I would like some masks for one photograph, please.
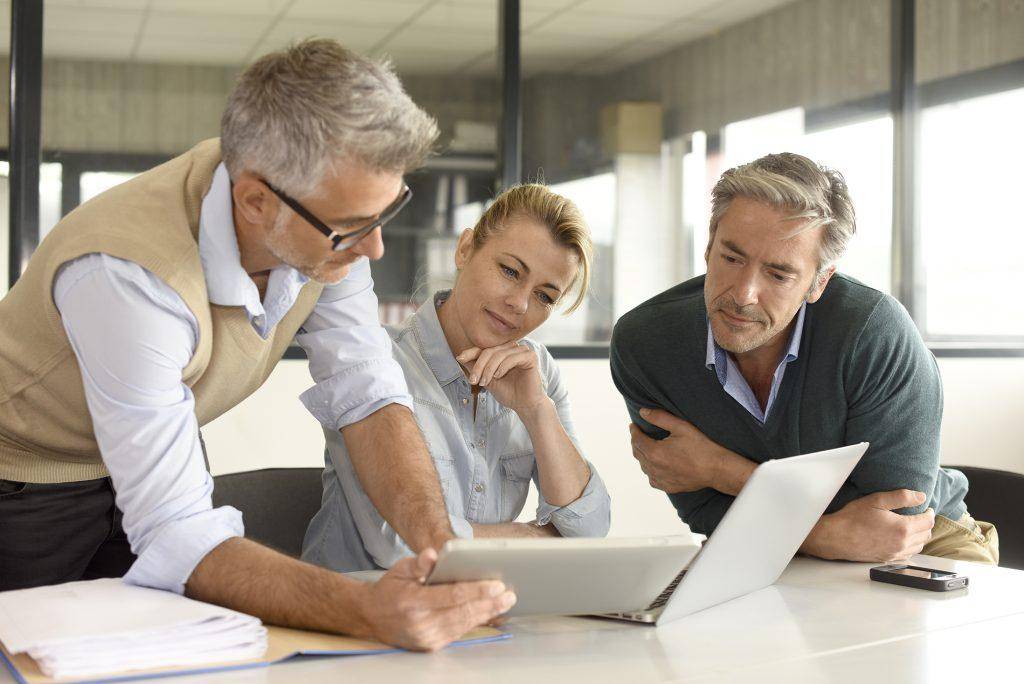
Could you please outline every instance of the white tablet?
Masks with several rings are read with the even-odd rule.
[[[507,615],[580,614],[624,611],[647,605],[689,564],[700,548],[698,537],[687,535],[633,538],[461,539],[448,541],[441,551],[435,568],[427,579],[427,584],[488,579],[500,579],[515,591],[518,601]]]

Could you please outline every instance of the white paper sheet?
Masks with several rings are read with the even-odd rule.
[[[11,653],[28,653],[49,677],[70,677],[166,666],[184,666],[263,657],[267,642],[266,631],[257,618],[167,592],[124,584],[120,579],[102,579],[0,593],[0,640]]]

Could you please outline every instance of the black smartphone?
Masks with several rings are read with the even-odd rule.
[[[937,570],[904,564],[892,564],[870,568],[870,578],[876,581],[939,592],[952,591],[968,587],[968,577],[953,572]]]

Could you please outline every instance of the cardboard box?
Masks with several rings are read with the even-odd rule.
[[[621,153],[637,153],[660,154],[662,140],[662,106],[656,102],[620,102],[607,105],[602,109],[600,117],[602,150],[605,156],[609,158]]]

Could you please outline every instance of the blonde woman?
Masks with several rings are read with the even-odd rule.
[[[610,526],[610,500],[601,478],[580,453],[571,422],[567,394],[555,362],[544,347],[526,337],[571,298],[567,314],[581,305],[589,284],[592,248],[589,231],[576,205],[540,184],[516,186],[499,196],[474,227],[461,235],[454,258],[458,274],[453,290],[437,292],[401,326],[389,327],[395,359],[402,365],[415,404],[414,411],[433,458],[453,529],[459,537],[604,536]],[[327,442],[323,505],[309,526],[304,545],[303,559],[340,571],[387,568],[411,551],[380,515],[361,487],[339,431],[325,431]],[[533,523],[514,523],[524,506],[531,480],[538,488],[538,508]],[[392,496],[404,496],[400,472]]]

